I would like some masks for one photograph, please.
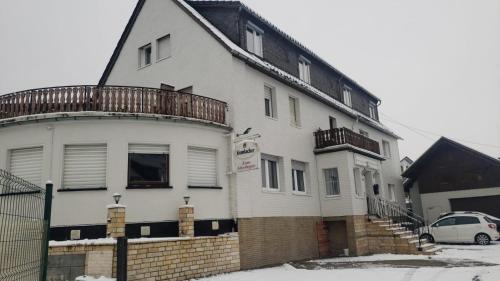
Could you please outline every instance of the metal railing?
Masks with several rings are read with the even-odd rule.
[[[210,98],[182,92],[153,88],[121,86],[105,86],[84,85],[80,86],[66,86],[35,89],[17,92],[0,96],[0,119],[38,114],[62,112],[74,112],[95,111],[102,112],[135,113],[156,114],[185,117],[225,124],[227,106],[225,102]]]
[[[319,130],[314,133],[315,141],[317,149],[324,148],[329,146],[333,146],[345,144],[349,144],[372,152],[380,155],[380,148],[378,142],[360,134],[356,133],[351,130],[347,128],[343,127],[344,128],[337,128],[325,130]]]
[[[41,188],[9,173],[0,169],[0,281],[33,281],[46,280],[48,253],[48,234],[50,223],[50,213],[52,186],[48,185],[47,191]]]
[[[425,234],[430,233],[430,228],[425,222],[424,218],[405,208],[392,202],[383,199],[379,197],[368,196],[367,199],[368,214],[387,221],[389,228],[401,228],[401,230],[407,232],[406,236],[414,238],[414,240],[418,239],[418,249],[422,251],[422,245],[431,241],[428,241]]]

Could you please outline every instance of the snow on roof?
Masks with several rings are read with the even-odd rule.
[[[219,29],[214,26],[191,6],[183,0],[174,0],[176,1],[193,16],[203,24],[214,35],[224,44],[230,49],[233,54],[240,57],[250,63],[254,64],[267,70],[294,84],[299,87],[315,95],[322,100],[359,119],[371,126],[376,128],[397,138],[402,139],[387,127],[378,121],[374,120],[362,113],[355,110],[309,84],[288,73],[255,55],[245,50],[233,42],[220,31]]]

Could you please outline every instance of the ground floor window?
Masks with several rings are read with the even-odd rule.
[[[306,193],[306,175],[305,177],[306,171],[306,164],[303,162],[296,161],[292,161],[292,190],[295,192],[302,193]]]
[[[128,161],[128,188],[154,188],[169,187],[169,145],[136,144],[129,144]]]
[[[63,180],[62,189],[85,189],[106,188],[107,154],[107,144],[86,144],[84,145],[65,145],[64,149],[63,172]]]
[[[217,187],[217,152],[215,149],[195,147],[188,147],[188,187]]]
[[[364,195],[363,188],[362,172],[360,168],[354,168],[354,178],[355,190],[355,194],[358,196],[362,196]]]
[[[338,169],[336,168],[332,168],[328,169],[325,169],[324,171],[326,190],[326,195],[329,196],[335,196],[340,195],[340,189],[338,173]]]
[[[279,169],[278,164],[279,158],[277,157],[266,155],[262,155],[261,160],[261,169],[262,183],[262,187],[266,189],[277,191],[279,190]]]
[[[41,185],[42,177],[43,149],[42,147],[30,147],[32,148],[11,149],[9,155],[9,172],[27,181],[36,185]]]

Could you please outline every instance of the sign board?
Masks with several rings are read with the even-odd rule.
[[[260,161],[259,156],[259,149],[258,145],[256,141],[246,139],[248,140],[242,140],[235,143],[234,157],[235,161],[236,171],[241,172],[259,169],[259,165]]]

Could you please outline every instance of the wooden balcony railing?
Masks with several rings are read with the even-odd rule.
[[[337,128],[326,130],[320,130],[315,132],[314,134],[316,145],[316,149],[345,144],[349,144],[359,148],[367,150],[375,153],[380,155],[380,148],[378,142],[362,135],[354,132],[344,127],[345,128]]]
[[[176,116],[198,119],[222,124],[226,124],[225,116],[227,107],[225,102],[206,97],[186,93],[153,88],[118,86],[85,86],[74,86],[43,88],[17,92],[0,96],[0,119],[38,114],[64,112],[83,112],[87,111],[154,114]]]

